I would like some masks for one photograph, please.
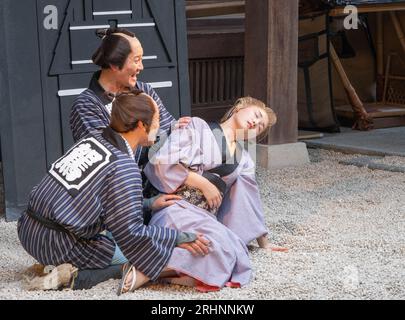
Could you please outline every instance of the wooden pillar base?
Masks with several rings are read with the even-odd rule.
[[[294,143],[283,144],[273,145],[268,145],[260,144],[256,145],[256,149],[251,148],[256,152],[250,152],[252,158],[256,161],[256,165],[263,168],[271,170],[284,168],[286,167],[301,166],[309,163],[310,162],[306,144],[302,142],[298,142]]]

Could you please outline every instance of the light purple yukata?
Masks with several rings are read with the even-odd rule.
[[[247,284],[252,277],[252,273],[247,246],[248,242],[267,233],[263,217],[263,212],[255,179],[254,164],[247,151],[243,150],[240,157],[239,164],[233,172],[223,178],[227,186],[227,190],[217,217],[207,211],[184,200],[179,200],[173,205],[165,208],[153,214],[150,225],[162,226],[188,232],[201,233],[211,242],[210,253],[206,256],[200,256],[196,257],[186,250],[179,248],[175,248],[167,266],[168,267],[198,280],[209,286],[223,287],[227,282],[238,283],[242,286]],[[184,184],[190,170],[199,174],[221,165],[222,161],[222,152],[209,126],[204,120],[194,117],[187,128],[173,131],[167,140],[146,166],[144,172],[152,184],[160,191],[166,193],[173,193]]]

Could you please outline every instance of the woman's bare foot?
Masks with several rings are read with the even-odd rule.
[[[279,247],[275,245],[270,245],[267,247],[261,249],[263,249],[270,252],[288,252],[289,249],[284,247]]]
[[[288,252],[288,248],[276,246],[276,245],[270,243],[268,240],[266,235],[265,235],[258,238],[257,239],[258,244],[260,248],[264,249],[269,252]]]

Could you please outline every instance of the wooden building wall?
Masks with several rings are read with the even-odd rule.
[[[213,19],[187,20],[188,36],[189,73],[190,79],[190,93],[192,106],[191,111],[193,116],[198,116],[210,121],[219,119],[238,97],[243,96],[244,80],[244,19],[240,18],[224,19],[217,18]]]
[[[271,130],[271,139],[265,142],[273,144],[296,142],[298,130],[297,115],[297,61],[298,39],[298,0],[283,1],[279,0],[257,0],[241,1],[227,0],[231,4],[235,4],[234,10],[239,13],[241,9],[248,14],[233,18],[222,17],[199,19],[187,19],[190,84],[192,107],[192,115],[201,117],[207,120],[218,120],[237,98],[244,95],[250,95],[262,100],[274,109],[279,116],[278,122]],[[188,5],[195,4],[214,3],[218,1],[188,1]]]

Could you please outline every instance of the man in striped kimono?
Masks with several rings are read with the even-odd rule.
[[[137,76],[143,69],[142,59],[143,55],[143,49],[141,44],[134,34],[122,28],[110,28],[110,29],[98,31],[99,36],[102,36],[102,43],[93,56],[93,63],[101,67],[101,71],[96,72],[93,76],[90,83],[89,88],[79,95],[76,99],[72,107],[70,118],[70,124],[74,139],[76,141],[95,129],[100,129],[108,126],[111,112],[111,104],[116,94],[129,89],[135,88],[143,91],[154,99],[159,108],[160,122],[160,132],[158,136],[162,138],[170,134],[172,127],[176,125],[176,121],[168,111],[155,91],[150,85],[137,80]],[[139,147],[135,153],[135,158],[136,162],[142,164],[147,162],[145,148]],[[184,127],[190,122],[190,117],[185,117],[178,120],[177,126]]]
[[[112,28],[105,30],[99,30],[98,35],[102,38],[102,42],[92,57],[94,63],[100,67],[101,71],[94,73],[88,88],[76,98],[71,110],[70,123],[74,140],[77,141],[92,131],[107,127],[110,121],[112,105],[115,96],[121,92],[134,88],[141,90],[153,98],[159,110],[159,130],[158,139],[164,140],[166,136],[170,134],[172,127],[176,125],[176,121],[166,109],[158,95],[149,84],[137,81],[137,76],[143,69],[142,59],[143,55],[143,49],[141,44],[134,34],[122,28]],[[143,204],[144,222],[148,223],[151,217],[152,206],[163,205],[171,200],[170,195],[157,196],[148,188],[144,188],[145,199]],[[141,168],[148,162],[147,153],[148,149],[139,145],[135,152],[135,161]],[[82,285],[78,285],[77,289],[84,287],[90,287],[98,282],[91,279],[96,273],[90,270],[89,272],[81,271]],[[107,268],[100,279],[106,279],[117,276],[116,268]],[[177,126],[182,127],[189,123],[190,118],[186,117],[180,119]],[[144,178],[143,185],[147,185]]]
[[[134,160],[133,150],[140,145],[149,146],[148,132],[152,126],[153,114],[157,114],[157,106],[153,106],[153,99],[142,92],[129,97],[120,97],[116,100],[110,126],[99,131],[94,131],[80,140],[58,160],[52,164],[51,168],[42,180],[31,192],[27,211],[18,221],[18,236],[25,250],[43,265],[63,266],[69,264],[78,269],[104,269],[114,264],[121,264],[127,261],[152,281],[156,280],[166,265],[175,247],[188,243],[193,246],[200,244],[200,236],[194,238],[171,229],[144,225],[142,213],[142,180],[139,168]],[[57,283],[52,287],[43,286],[44,289],[55,289],[61,285],[69,285],[71,279],[67,279],[69,283]],[[104,235],[103,231],[108,231],[112,236]],[[148,105],[140,108],[146,101]],[[99,278],[93,284],[101,282]],[[112,275],[109,271],[107,278]]]

